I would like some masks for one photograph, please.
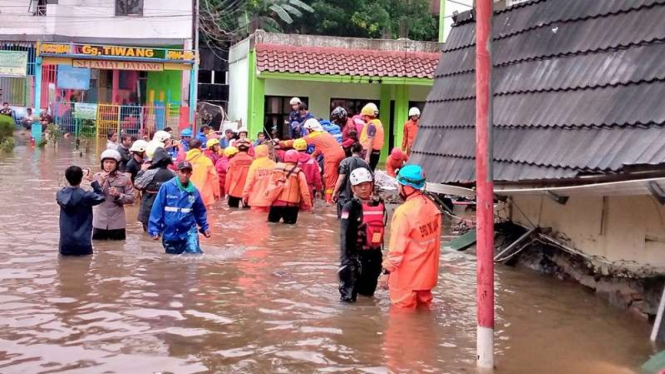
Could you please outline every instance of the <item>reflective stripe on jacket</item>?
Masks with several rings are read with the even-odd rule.
[[[190,230],[197,225],[204,231],[209,229],[206,214],[206,209],[200,194],[198,190],[193,186],[191,182],[189,188],[183,188],[180,184],[178,178],[174,178],[162,185],[156,197],[151,211],[148,228],[149,234],[152,236],[162,235],[164,240],[186,240]]]

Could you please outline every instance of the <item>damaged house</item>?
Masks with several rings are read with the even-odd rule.
[[[558,243],[558,247],[583,258],[589,268],[571,275],[582,283],[598,290],[605,287],[597,282],[601,278],[657,279],[665,274],[665,63],[665,0],[533,0],[495,10],[493,22],[493,173],[500,216],[527,229],[540,228]],[[411,163],[422,163],[428,173],[429,182],[472,186],[475,179],[475,33],[474,11],[457,15],[435,75],[435,84],[428,97]]]

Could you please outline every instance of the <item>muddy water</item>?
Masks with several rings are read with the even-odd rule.
[[[0,158],[0,213],[4,254],[0,260],[0,373],[211,373],[304,373],[343,372],[366,373],[471,373],[475,370],[475,257],[443,250],[441,274],[433,311],[402,315],[389,308],[386,292],[379,292],[375,300],[363,299],[355,305],[340,305],[336,285],[338,231],[332,210],[302,216],[297,227],[267,225],[264,215],[218,209],[210,212],[214,238],[203,241],[205,255],[197,258],[164,256],[161,245],[146,238],[138,224],[131,223],[126,243],[96,243],[94,256],[86,258],[57,258],[58,208],[54,201],[55,192],[64,184],[63,170],[72,163],[95,166],[94,157],[81,157],[65,144],[57,150],[32,150],[20,146],[13,155]],[[644,322],[617,311],[579,287],[523,271],[501,268],[497,270],[497,305],[496,348],[499,373],[610,373],[639,366],[654,350],[648,343],[649,327]],[[134,223],[136,206],[126,212]]]

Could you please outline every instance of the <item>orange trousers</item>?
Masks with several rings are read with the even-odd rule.
[[[420,306],[430,307],[433,297],[431,290],[415,290],[391,288],[389,290],[391,304],[396,307],[414,309]]]
[[[324,175],[323,175],[325,190],[325,201],[331,204],[333,203],[332,199],[332,195],[339,176],[339,166],[342,160],[343,159],[336,159],[336,160],[324,161]],[[325,160],[325,155],[323,159]]]

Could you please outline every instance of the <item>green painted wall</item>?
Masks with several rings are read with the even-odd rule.
[[[182,71],[174,71],[148,72],[146,88],[147,92],[141,94],[148,99],[151,90],[155,90],[155,100],[158,101],[160,96],[159,92],[163,90],[165,99],[169,97],[169,91],[170,93],[170,101],[179,103],[181,99],[182,75]]]

